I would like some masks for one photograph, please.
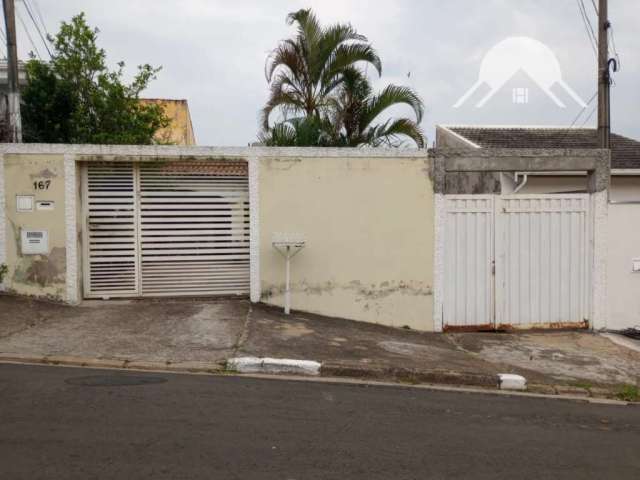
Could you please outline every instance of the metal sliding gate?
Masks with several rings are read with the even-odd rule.
[[[587,328],[589,319],[590,235],[589,194],[567,194],[563,195],[445,195],[445,238],[443,328],[447,330],[484,330],[522,328]]]
[[[84,204],[86,223],[84,239],[84,291],[87,298],[158,296],[184,296],[230,294],[246,294],[249,290],[249,200],[246,162],[183,161],[179,162],[112,163],[90,163],[85,167],[84,184]]]

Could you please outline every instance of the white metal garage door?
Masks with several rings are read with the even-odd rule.
[[[529,328],[588,327],[589,302],[590,248],[589,194],[566,195],[449,195],[445,196],[445,235],[443,329],[448,330],[467,330]]]
[[[182,296],[228,294],[246,294],[249,290],[249,204],[246,162],[200,162],[109,163],[92,163],[86,166],[84,203],[87,222],[85,241],[85,291],[87,297]]]

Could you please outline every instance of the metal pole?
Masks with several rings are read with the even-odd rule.
[[[610,149],[610,79],[608,49],[608,31],[610,26],[608,18],[608,0],[599,0],[598,37],[598,144],[600,148],[606,149]]]
[[[288,315],[290,314],[290,261],[291,257],[290,252],[290,246],[286,246],[286,271],[285,284],[286,282],[285,289],[285,314]]]

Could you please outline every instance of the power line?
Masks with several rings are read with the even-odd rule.
[[[38,4],[37,0],[31,0],[32,2],[39,19],[42,25],[44,31],[47,36],[49,36],[49,32],[48,32],[44,18]]]
[[[43,59],[42,58],[37,48],[24,21],[23,18],[20,13],[18,9],[17,11],[17,8],[15,12],[19,20],[22,25],[29,40],[34,49],[37,56],[41,61]]]
[[[590,98],[584,107],[581,108],[581,109],[574,119],[571,124],[566,130],[564,135],[560,139],[558,142],[559,149],[560,148],[565,139],[569,134],[580,118],[585,111],[598,95],[597,89],[596,91]],[[581,125],[581,127],[590,119],[597,106],[597,104],[592,112],[588,117],[586,121]]]
[[[578,8],[590,42],[597,59],[597,38],[591,22],[589,17],[586,11],[583,0],[577,0]]]
[[[52,57],[52,54],[45,37],[42,33],[38,24],[35,19],[35,18],[27,1],[28,0],[23,0],[23,4],[38,33],[50,57]]]
[[[577,116],[575,117],[573,121],[569,127],[569,129],[573,128],[577,122],[584,112],[597,96],[598,92],[596,91],[591,97],[586,104],[579,112]]]
[[[597,105],[595,105],[592,109],[590,114],[585,119],[580,126],[580,128],[584,127],[587,122],[592,118],[597,109]]]

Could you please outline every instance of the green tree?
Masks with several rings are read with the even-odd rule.
[[[355,147],[364,145],[373,146],[400,146],[410,139],[419,147],[425,147],[425,138],[419,126],[424,112],[423,102],[413,90],[407,87],[389,85],[378,94],[374,93],[367,75],[361,67],[364,62],[373,65],[377,73],[381,74],[381,60],[364,36],[357,33],[351,25],[337,24],[323,29],[310,9],[290,13],[287,18],[287,23],[298,25],[295,38],[282,41],[267,60],[266,76],[270,86],[269,98],[262,112],[262,132],[258,138],[268,146],[334,146]],[[407,118],[392,118],[376,123],[390,108],[402,104],[409,105],[415,116],[415,120]],[[271,127],[268,119],[274,110],[279,110],[283,119]]]
[[[144,105],[139,102],[139,95],[155,77],[160,69],[146,64],[138,67],[138,72],[130,84],[123,81],[124,63],[120,62],[116,71],[107,68],[105,51],[97,47],[96,42],[99,31],[88,26],[83,13],[73,17],[69,23],[63,22],[58,33],[49,39],[53,46],[52,59],[47,63],[32,58],[26,65],[28,83],[23,92],[21,109],[23,122],[23,134],[25,142],[60,143],[127,144],[153,144],[155,132],[169,123],[160,105]]]

